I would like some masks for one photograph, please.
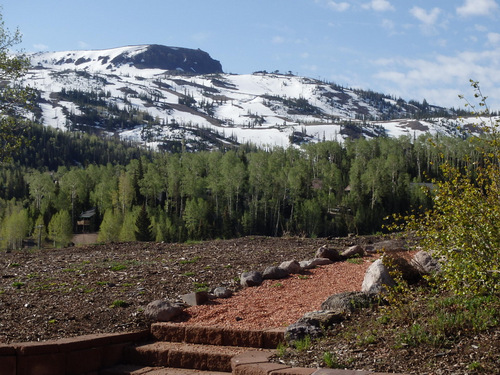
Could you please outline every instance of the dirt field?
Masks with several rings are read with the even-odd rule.
[[[364,237],[357,238],[321,239],[247,237],[233,240],[215,241],[191,244],[121,243],[101,245],[88,245],[52,250],[26,250],[0,254],[0,342],[36,341],[101,332],[119,332],[147,327],[142,311],[149,302],[158,299],[177,300],[181,294],[192,292],[199,288],[223,286],[238,290],[238,277],[242,272],[252,270],[263,271],[267,266],[277,265],[286,260],[301,260],[313,258],[316,249],[326,243],[341,250],[356,243],[370,243],[374,238]]]

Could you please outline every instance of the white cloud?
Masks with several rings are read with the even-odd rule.
[[[82,49],[89,49],[90,47],[90,46],[87,42],[81,41],[79,41],[78,44],[79,48]]]
[[[440,47],[445,48],[447,46],[448,42],[446,39],[438,39],[437,41],[436,39],[436,44]]]
[[[208,32],[199,32],[191,35],[191,39],[197,42],[203,42],[207,40],[211,37],[211,34]]]
[[[389,1],[385,0],[372,0],[371,2],[363,4],[362,7],[365,9],[371,9],[375,11],[381,11],[379,12],[387,11],[391,11],[395,10],[395,9]]]
[[[487,34],[488,42],[492,45],[496,45],[500,44],[500,33],[491,32]]]
[[[281,36],[274,36],[272,39],[272,43],[275,44],[281,44],[285,42],[285,38],[284,38]]]
[[[302,65],[302,68],[311,72],[316,72],[318,70],[318,66],[313,64],[311,65]]]
[[[483,16],[491,14],[491,12],[496,11],[499,7],[495,0],[465,0],[464,4],[456,9],[457,14],[464,17],[469,16]]]
[[[335,11],[342,12],[347,10],[350,8],[350,4],[346,2],[340,2],[328,1],[326,4],[328,8],[329,8]]]
[[[44,51],[48,50],[49,47],[47,45],[39,43],[40,44],[34,44],[33,46],[36,50],[43,51]]]
[[[308,59],[310,55],[308,52],[304,52],[300,54],[300,57],[303,59]]]
[[[439,55],[432,60],[399,58],[376,60],[377,65],[381,67],[374,77],[382,82],[385,92],[395,93],[403,97],[417,99],[426,98],[429,102],[449,107],[462,105],[457,94],[467,94],[473,92],[469,85],[469,80],[473,79],[479,81],[483,92],[490,98],[495,98],[488,101],[493,110],[500,110],[500,86],[500,49],[489,49],[484,51],[474,52],[462,52],[455,55]]]
[[[383,19],[381,25],[383,28],[389,31],[390,35],[394,35],[397,34],[396,29],[396,25],[393,20],[387,19]]]
[[[439,8],[434,8],[429,12],[428,13],[425,9],[415,6],[414,7],[410,9],[410,13],[421,22],[426,25],[434,25],[437,21],[438,18],[441,11]]]

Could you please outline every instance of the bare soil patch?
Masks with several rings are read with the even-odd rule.
[[[149,302],[159,299],[177,300],[180,295],[205,287],[225,286],[235,290],[239,289],[238,276],[245,271],[255,270],[262,271],[268,266],[277,265],[286,260],[300,260],[313,258],[316,249],[325,244],[342,249],[357,243],[366,244],[374,241],[376,237],[341,238],[329,240],[321,239],[247,237],[233,240],[221,240],[190,244],[132,243],[120,243],[101,245],[89,245],[50,250],[27,250],[3,253],[0,259],[0,343],[47,340],[93,333],[129,331],[148,327],[142,312]],[[279,301],[273,301],[274,310],[281,311],[288,309],[285,305],[278,306]],[[218,314],[220,320],[225,322],[233,320]],[[308,311],[318,307],[306,305],[302,308]],[[279,287],[272,287],[273,291],[280,292]]]

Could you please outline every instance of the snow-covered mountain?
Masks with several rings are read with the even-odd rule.
[[[347,137],[397,136],[405,134],[415,136],[428,132],[457,134],[457,120],[452,117],[452,111],[424,103],[408,102],[370,91],[347,89],[334,84],[289,74],[258,72],[252,74],[238,75],[223,73],[221,64],[200,50],[152,45],[142,45],[95,51],[44,52],[31,55],[32,68],[25,78],[25,83],[38,90],[40,97],[38,110],[31,113],[34,119],[46,125],[63,129],[102,132],[106,132],[160,147],[169,148],[178,144],[188,148],[211,147],[226,144],[252,143],[262,147],[287,146],[293,143],[327,140],[341,140]]]

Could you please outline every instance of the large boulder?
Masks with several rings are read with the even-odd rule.
[[[311,325],[319,327],[324,329],[328,328],[345,320],[346,315],[343,311],[327,310],[319,310],[306,313],[296,322],[298,323],[302,323]]]
[[[373,244],[373,251],[378,252],[395,252],[400,251],[407,250],[407,246],[405,241],[401,239],[390,239],[392,240],[387,240],[378,242]]]
[[[325,258],[329,259],[334,262],[343,260],[343,258],[339,253],[337,249],[331,248],[326,245],[323,245],[317,250],[315,254],[315,258]]]
[[[319,265],[326,265],[334,263],[329,259],[327,258],[313,258],[315,259],[306,260],[299,262],[300,265],[302,269],[310,269],[314,268]]]
[[[321,305],[321,310],[327,310],[336,312],[337,314],[341,313],[345,314],[347,313],[351,313],[357,309],[369,307],[373,303],[376,301],[376,298],[372,295],[362,292],[343,292],[331,296],[326,299]]]
[[[175,303],[165,300],[157,300],[148,304],[145,309],[144,312],[145,317],[150,321],[155,322],[165,322],[170,321],[182,313],[183,307],[179,304]]]
[[[262,275],[263,279],[281,279],[285,278],[289,275],[289,271],[283,268],[275,266],[270,266],[265,269]]]
[[[229,289],[225,287],[217,287],[213,290],[213,294],[215,298],[229,298],[231,297],[233,293],[232,290]]]
[[[370,294],[378,294],[384,291],[386,286],[391,286],[395,285],[394,281],[390,275],[387,267],[383,263],[382,258],[375,261],[367,270],[365,274],[361,289],[362,292]]]
[[[362,257],[365,253],[363,247],[359,245],[354,245],[345,250],[341,253],[341,256],[345,258],[350,258],[358,256]]]
[[[414,256],[410,262],[410,264],[416,268],[416,270],[423,274],[432,274],[437,273],[441,271],[441,267],[438,261],[431,256],[428,252],[422,250],[417,252]]]
[[[388,257],[388,263],[390,268],[389,271],[395,270],[401,273],[403,280],[410,284],[414,284],[418,282],[422,279],[422,274],[417,270],[415,266],[410,263],[407,259],[399,255],[395,254],[390,254],[386,256]]]
[[[305,323],[301,323],[297,322],[290,325],[286,328],[284,333],[285,339],[288,343],[293,343],[301,340],[308,336],[312,339],[317,339],[323,335],[323,330],[319,327],[311,324]]]
[[[295,274],[298,273],[302,271],[300,264],[296,260],[292,260],[290,261],[286,261],[281,263],[279,267],[285,270],[289,273],[291,274]]]
[[[261,285],[263,281],[263,278],[261,273],[257,271],[251,271],[249,272],[245,272],[241,274],[240,278],[240,282],[241,286],[246,287],[252,287]]]
[[[321,337],[326,329],[345,320],[345,314],[340,311],[333,311],[322,310],[318,311],[313,311],[305,314],[296,322],[287,327],[285,331],[285,340],[292,345],[295,341],[301,340],[308,336],[312,339],[315,339]]]

